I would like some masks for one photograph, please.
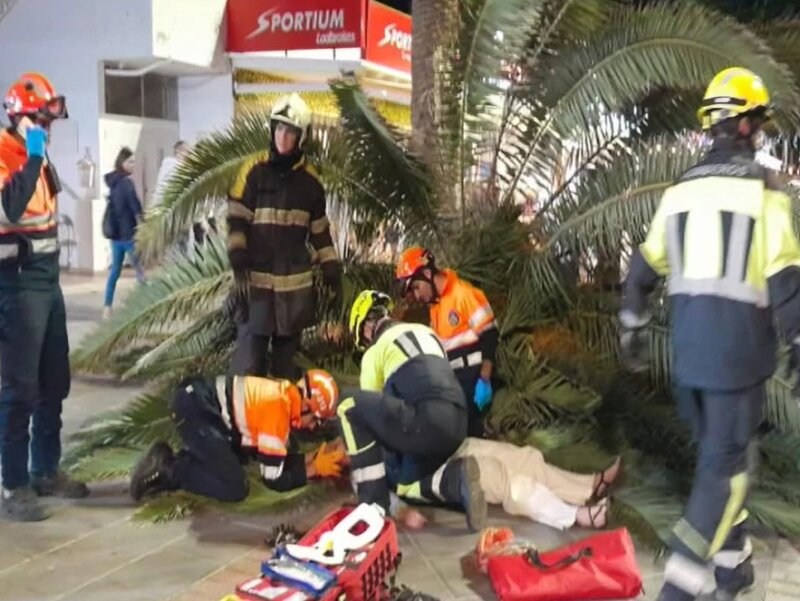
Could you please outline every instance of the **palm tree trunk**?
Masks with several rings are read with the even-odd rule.
[[[437,183],[434,194],[438,197],[443,216],[455,218],[456,209],[455,190],[452,185],[455,180],[446,173],[448,166],[443,164],[437,117],[440,107],[438,74],[444,61],[449,35],[457,29],[452,25],[457,17],[457,0],[421,0],[412,4],[412,126],[411,149],[435,175],[433,181]]]

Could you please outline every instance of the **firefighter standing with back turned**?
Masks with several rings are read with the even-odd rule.
[[[332,241],[323,188],[313,168],[308,164],[303,149],[309,135],[311,112],[297,93],[277,101],[270,116],[271,146],[267,160],[242,169],[231,191],[228,209],[228,251],[241,302],[239,330],[230,370],[231,375],[266,375],[293,380],[300,376],[293,360],[299,345],[302,330],[315,324],[315,295],[313,285],[312,258],[307,245],[313,246],[322,271],[323,283],[337,292],[340,287],[340,267]]]
[[[54,119],[67,118],[65,99],[55,91],[50,81],[39,73],[25,73],[11,86],[6,95],[4,106],[12,126],[0,133],[0,187],[2,198],[0,209],[0,431],[0,454],[2,458],[2,487],[0,513],[7,518],[20,521],[37,521],[47,517],[36,497],[54,495],[72,498],[86,497],[88,490],[84,484],[70,480],[59,470],[61,451],[60,437],[62,404],[71,389],[65,304],[59,282],[59,250],[57,234],[57,195],[60,190],[58,176],[45,154],[50,125]]]
[[[665,193],[645,241],[632,256],[620,316],[622,357],[632,369],[647,369],[645,328],[650,320],[647,299],[661,278],[666,277],[671,309],[674,378],[679,405],[690,415],[699,451],[694,483],[684,514],[675,527],[659,601],[688,601],[696,598],[730,601],[754,583],[751,545],[745,533],[747,498],[756,430],[762,418],[766,381],[775,371],[777,338],[772,318],[776,318],[783,338],[790,343],[794,361],[800,359],[800,247],[793,230],[790,198],[776,188],[775,176],[755,162],[770,109],[769,94],[759,77],[743,68],[729,68],[719,73],[709,85],[698,113],[705,130],[709,130],[714,143],[703,160],[683,174]]]
[[[467,399],[469,420],[468,425],[468,437],[484,437],[483,415],[491,401],[493,393],[491,382],[499,334],[492,309],[483,291],[461,279],[453,270],[437,268],[433,255],[429,250],[418,247],[412,247],[402,252],[396,268],[396,276],[404,294],[413,296],[416,301],[430,306],[430,324],[443,343],[447,356]]]

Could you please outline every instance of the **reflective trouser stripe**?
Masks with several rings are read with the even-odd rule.
[[[378,445],[373,433],[368,429],[352,421],[352,414],[356,407],[356,399],[351,397],[342,401],[336,409],[340,420],[340,426],[351,465],[351,479],[355,487],[360,503],[378,503],[388,514],[389,510],[389,491],[382,449]]]
[[[744,547],[740,550],[724,550],[719,552],[714,555],[713,560],[714,565],[721,568],[732,570],[736,568],[748,559],[752,554],[752,544],[749,538],[746,537]]]
[[[668,559],[665,566],[665,581],[684,591],[693,597],[713,592],[716,587],[713,566],[698,563],[678,553],[674,553]]]

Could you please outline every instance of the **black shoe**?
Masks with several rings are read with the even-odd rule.
[[[755,581],[754,567],[752,563],[752,557],[750,557],[733,570],[717,568],[715,572],[717,583],[717,587],[712,598],[715,601],[734,601],[741,594],[746,592],[751,589]]]
[[[25,522],[32,522],[45,520],[48,516],[38,499],[36,494],[31,487],[26,486],[12,490],[8,490],[4,489],[0,490],[0,515],[6,519],[14,521]]]
[[[467,526],[470,531],[477,532],[484,528],[487,520],[487,505],[483,491],[480,484],[480,470],[476,459],[471,456],[462,457],[460,469],[460,493],[461,503],[466,515]]]
[[[53,496],[71,499],[78,499],[87,497],[89,494],[89,489],[85,483],[68,478],[64,473],[59,471],[54,476],[33,477],[31,481],[32,488],[38,496]]]
[[[131,474],[129,489],[130,494],[134,501],[140,501],[143,497],[157,494],[164,491],[174,490],[178,487],[173,483],[172,469],[175,459],[172,449],[167,443],[160,441],[152,444],[145,454],[136,465]]]

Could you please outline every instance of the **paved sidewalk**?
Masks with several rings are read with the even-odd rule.
[[[343,498],[329,499],[330,506],[298,507],[285,515],[249,516],[209,513],[162,525],[143,524],[131,520],[135,508],[129,500],[124,481],[95,485],[89,499],[77,503],[52,502],[53,517],[39,524],[16,524],[0,521],[0,601],[217,601],[234,590],[236,584],[257,575],[265,550],[262,539],[273,525],[289,521],[301,529],[308,528]],[[403,557],[398,580],[443,600],[494,599],[486,577],[476,572],[468,558],[477,537],[464,532],[462,515],[436,509],[430,528],[421,532],[400,532],[400,543]],[[742,601],[795,601],[800,599],[800,554],[785,541],[763,541],[757,547],[758,586]],[[88,417],[123,405],[138,392],[138,388],[100,380],[76,380],[65,408],[65,432],[75,432]],[[68,276],[63,281],[67,300],[71,341],[74,348],[82,336],[92,329],[100,318],[105,277]],[[511,525],[518,537],[534,541],[541,548],[549,548],[587,534],[580,531],[560,532],[494,511],[490,513],[492,525]],[[638,557],[645,584],[645,599],[653,599],[661,582],[661,566],[654,563],[650,555],[641,551]],[[121,282],[120,294],[133,283],[127,278]]]

